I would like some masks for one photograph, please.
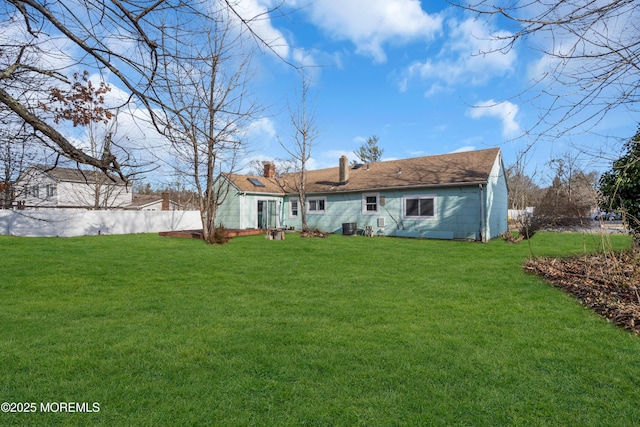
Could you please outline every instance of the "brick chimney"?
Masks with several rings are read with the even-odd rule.
[[[349,179],[349,174],[348,159],[346,155],[342,155],[339,161],[339,183],[342,185],[348,183]]]
[[[170,210],[170,198],[169,196],[170,194],[168,190],[166,190],[162,192],[162,205],[161,209],[162,211],[166,211]]]
[[[265,162],[264,165],[264,172],[263,176],[266,178],[274,178],[276,174],[275,168],[275,164],[271,162]]]

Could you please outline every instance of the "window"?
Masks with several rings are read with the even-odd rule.
[[[289,203],[290,209],[289,217],[298,217],[299,212],[299,199],[290,199]]]
[[[431,219],[435,218],[435,196],[427,195],[423,196],[406,196],[403,200],[404,209],[403,210],[403,217],[410,219]]]
[[[32,197],[39,198],[39,187],[38,185],[34,185],[30,187],[30,189],[29,193]]]
[[[326,198],[308,198],[307,203],[308,209],[306,210],[310,213],[324,213],[326,210]]]
[[[248,178],[248,179],[254,186],[259,187],[265,187],[265,186],[259,179],[255,178]]]
[[[379,197],[378,193],[366,193],[362,195],[362,214],[378,214]]]
[[[51,184],[47,184],[46,187],[46,196],[49,197],[53,197],[55,194],[55,185]]]

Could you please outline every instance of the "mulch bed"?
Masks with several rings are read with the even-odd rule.
[[[525,270],[540,276],[555,286],[564,290],[574,296],[583,304],[592,309],[612,322],[635,333],[640,335],[640,250],[636,248],[622,253],[609,253],[586,255],[568,258],[537,258],[529,260],[524,266]]]

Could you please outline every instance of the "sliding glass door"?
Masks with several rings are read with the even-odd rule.
[[[273,229],[277,227],[276,220],[277,216],[276,207],[276,201],[270,200],[258,200],[258,203],[257,207],[258,211],[257,213],[258,223],[257,227],[261,229]]]

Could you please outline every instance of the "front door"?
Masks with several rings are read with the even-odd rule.
[[[272,229],[276,228],[276,202],[268,200],[258,200],[258,210],[257,214],[258,222],[258,228],[263,229]]]

